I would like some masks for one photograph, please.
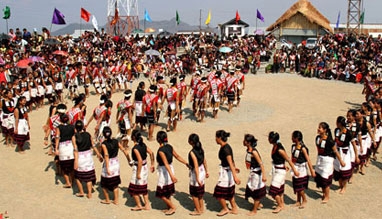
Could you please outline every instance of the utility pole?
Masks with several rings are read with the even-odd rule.
[[[347,24],[346,28],[348,34],[354,33],[355,34],[360,34],[361,32],[361,6],[362,0],[348,0],[348,5]]]

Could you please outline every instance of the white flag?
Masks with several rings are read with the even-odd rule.
[[[92,23],[94,28],[98,31],[98,23],[95,16],[93,14]]]

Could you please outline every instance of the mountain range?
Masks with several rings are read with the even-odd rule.
[[[158,32],[160,28],[164,31],[171,32],[169,33],[174,33],[178,31],[197,31],[200,29],[199,26],[191,25],[187,24],[189,23],[182,22],[181,21],[179,25],[176,25],[176,19],[174,18],[170,20],[167,20],[147,22],[146,23],[145,28],[152,28],[156,30]],[[52,35],[56,36],[59,35],[73,34],[76,30],[81,30],[79,29],[85,30],[94,29],[93,25],[89,22],[90,23],[83,23],[81,24],[77,23],[73,23],[69,24],[62,28],[52,32]],[[140,20],[139,23],[139,29],[143,30],[144,26],[144,20]],[[211,30],[215,32],[216,32],[218,28],[209,28],[210,32]],[[102,26],[99,26],[99,29],[104,28],[106,29],[106,25]],[[206,29],[207,27],[202,25],[201,29]]]

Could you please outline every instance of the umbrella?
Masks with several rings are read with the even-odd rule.
[[[160,56],[161,55],[159,51],[151,49],[150,49],[146,51],[145,50],[145,55]]]
[[[261,29],[257,29],[258,30],[254,31],[254,34],[257,35],[264,35],[264,31]]]
[[[27,68],[32,61],[31,61],[28,59],[24,59],[19,61],[18,61],[16,65],[16,67],[21,68]]]
[[[8,40],[12,37],[10,35],[3,33],[1,33],[0,36],[0,40]]]
[[[60,50],[57,50],[55,51],[51,54],[57,55],[68,56],[68,52]]]
[[[42,62],[43,60],[43,58],[39,56],[30,56],[28,59],[33,62]]]
[[[145,31],[145,33],[152,33],[156,31],[154,28],[146,28]]]
[[[228,53],[232,51],[232,49],[228,47],[221,47],[219,50],[219,52],[224,53]]]
[[[49,38],[44,41],[44,45],[57,45],[61,43],[61,42],[54,38]]]

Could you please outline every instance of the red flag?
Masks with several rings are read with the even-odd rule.
[[[87,22],[89,22],[91,14],[86,10],[83,8],[81,8],[81,18],[85,20]]]
[[[112,21],[111,20],[111,25],[113,25],[117,24],[117,23],[119,19],[118,10],[116,7],[114,17]]]
[[[235,21],[236,19],[236,24],[238,24],[238,21],[241,19],[239,14],[237,9],[236,14],[236,16]]]

